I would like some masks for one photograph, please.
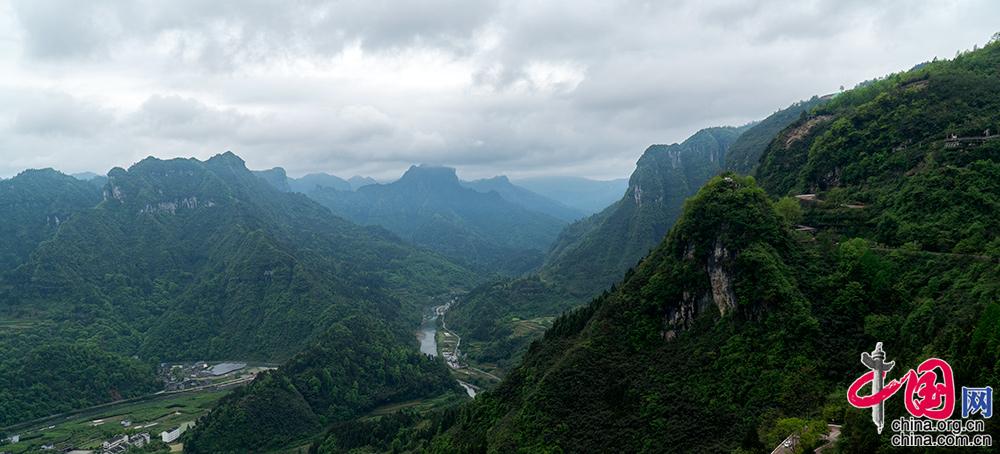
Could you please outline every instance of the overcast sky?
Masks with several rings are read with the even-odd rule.
[[[793,102],[847,86],[985,43],[1000,27],[1000,2],[994,1],[747,1],[400,1],[92,1],[0,0],[0,176],[9,177],[26,168],[52,167],[68,172],[126,167],[145,156],[206,158],[229,149],[242,156],[251,168],[285,167],[292,176],[321,170],[343,176],[395,177],[413,162],[454,165],[465,179],[486,176],[576,175],[600,178],[627,177],[647,144],[679,142],[702,127],[742,124],[765,116]]]

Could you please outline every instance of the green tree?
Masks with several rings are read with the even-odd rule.
[[[799,200],[793,197],[785,196],[778,200],[775,204],[775,210],[781,218],[785,221],[786,225],[792,226],[800,223],[803,217],[803,212]]]

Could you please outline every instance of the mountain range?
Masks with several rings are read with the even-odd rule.
[[[371,353],[382,355],[409,351],[410,327],[418,323],[420,310],[437,296],[476,282],[477,276],[431,252],[413,247],[381,228],[358,226],[335,216],[303,195],[278,191],[247,170],[242,160],[230,152],[205,160],[148,158],[127,169],[112,168],[102,194],[87,183],[50,171],[26,172],[6,182],[0,207],[26,226],[15,231],[31,254],[16,253],[8,260],[23,263],[3,274],[0,284],[0,318],[11,327],[0,330],[0,343],[6,352],[0,377],[1,425],[104,401],[112,396],[128,397],[151,390],[155,380],[147,365],[164,361],[235,358],[283,362],[339,326],[362,326],[383,337],[372,337]],[[68,342],[85,353],[80,360],[57,364],[58,357],[41,353]],[[414,367],[444,367],[428,360],[426,366],[417,361]],[[368,360],[332,356],[331,361]],[[65,377],[37,382],[29,377]],[[79,366],[87,358],[100,358],[91,365]],[[357,318],[356,325],[342,325]]]
[[[330,188],[343,191],[352,191],[364,186],[378,183],[373,179],[369,177],[354,176],[347,180],[327,173],[311,173],[298,178],[288,177],[284,168],[275,167],[267,170],[256,170],[252,172],[279,190],[285,192],[307,193],[322,188]]]
[[[482,193],[496,192],[502,198],[528,210],[546,214],[566,222],[572,222],[585,216],[584,212],[578,209],[570,207],[562,203],[536,193],[523,187],[514,184],[505,176],[499,176],[491,178],[468,181],[462,181],[462,185]]]
[[[532,211],[506,199],[495,191],[485,193],[464,186],[452,168],[431,166],[413,166],[399,179],[393,183],[369,185],[352,192],[323,188],[310,192],[309,196],[344,218],[363,225],[379,225],[416,244],[424,246],[460,263],[481,271],[508,274],[518,274],[531,270],[539,264],[545,251],[556,237],[565,222],[541,212]],[[538,198],[524,198],[524,192],[513,192],[529,202],[538,202]]]

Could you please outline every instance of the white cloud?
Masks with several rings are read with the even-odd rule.
[[[680,141],[701,127],[756,120],[796,100],[824,93],[984,42],[995,30],[998,4],[987,1],[895,1],[883,2],[815,0],[778,5],[767,1],[519,1],[482,2],[437,0],[398,2],[375,0],[274,2],[261,0],[93,2],[0,0],[0,173],[9,177],[25,167],[53,166],[69,172],[125,166],[147,155],[206,157],[231,148],[255,168],[284,165],[292,175],[316,171],[391,177],[417,161],[456,165],[465,176],[551,174],[623,177],[648,143]]]

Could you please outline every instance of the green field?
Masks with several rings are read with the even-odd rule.
[[[512,329],[513,333],[512,337],[524,337],[529,336],[540,337],[549,326],[550,328],[555,318],[554,316],[549,316],[523,320],[515,317],[511,321]]]
[[[158,440],[160,432],[171,430],[186,422],[194,421],[210,410],[218,400],[229,391],[208,391],[166,395],[138,402],[124,403],[70,416],[62,421],[48,421],[39,426],[20,431],[8,433],[7,436],[20,434],[20,443],[0,446],[0,450],[16,453],[38,452],[43,445],[54,445],[56,452],[65,448],[88,449],[100,448],[102,442],[115,436],[125,433],[134,434],[148,431],[153,440]],[[131,421],[132,425],[126,429],[121,423],[124,419]]]

